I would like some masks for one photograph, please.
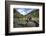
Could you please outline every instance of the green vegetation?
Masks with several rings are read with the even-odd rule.
[[[39,18],[39,11],[37,10],[33,11],[32,12],[31,14],[33,18]]]
[[[14,14],[14,18],[17,24],[22,25],[20,26],[25,26],[22,24],[25,24],[26,26],[27,21],[25,20],[29,20],[29,17],[33,18],[31,19],[39,22],[39,10],[33,10],[32,12],[26,15],[25,16],[21,14],[16,11],[14,11],[15,13]]]

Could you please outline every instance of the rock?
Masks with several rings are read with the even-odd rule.
[[[27,24],[28,27],[36,27],[36,23],[35,23],[31,21],[30,23],[30,20]]]

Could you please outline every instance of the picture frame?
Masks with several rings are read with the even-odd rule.
[[[8,35],[12,35],[25,34],[34,34],[41,33],[45,33],[45,3],[35,2],[27,2],[15,1],[5,1],[5,34]],[[12,11],[16,9],[20,9],[23,8],[21,9],[33,8],[33,10],[39,9],[39,26],[37,27],[38,26],[34,27],[14,27],[13,25],[14,19],[13,21],[14,17],[13,19],[14,16],[16,17],[16,16],[12,14],[15,14],[13,12],[15,11]],[[20,13],[24,15],[27,13]],[[26,9],[26,11],[27,11],[27,10]],[[17,23],[18,23],[18,22],[17,21]],[[15,22],[15,24],[16,24],[16,23]],[[29,24],[29,23],[28,22],[28,24]],[[34,24],[33,23],[33,25],[34,25]],[[35,28],[35,29],[34,30],[34,28]]]

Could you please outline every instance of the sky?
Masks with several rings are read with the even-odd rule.
[[[27,15],[29,13],[33,10],[35,9],[27,8],[16,8],[16,9],[19,13],[23,15]]]

